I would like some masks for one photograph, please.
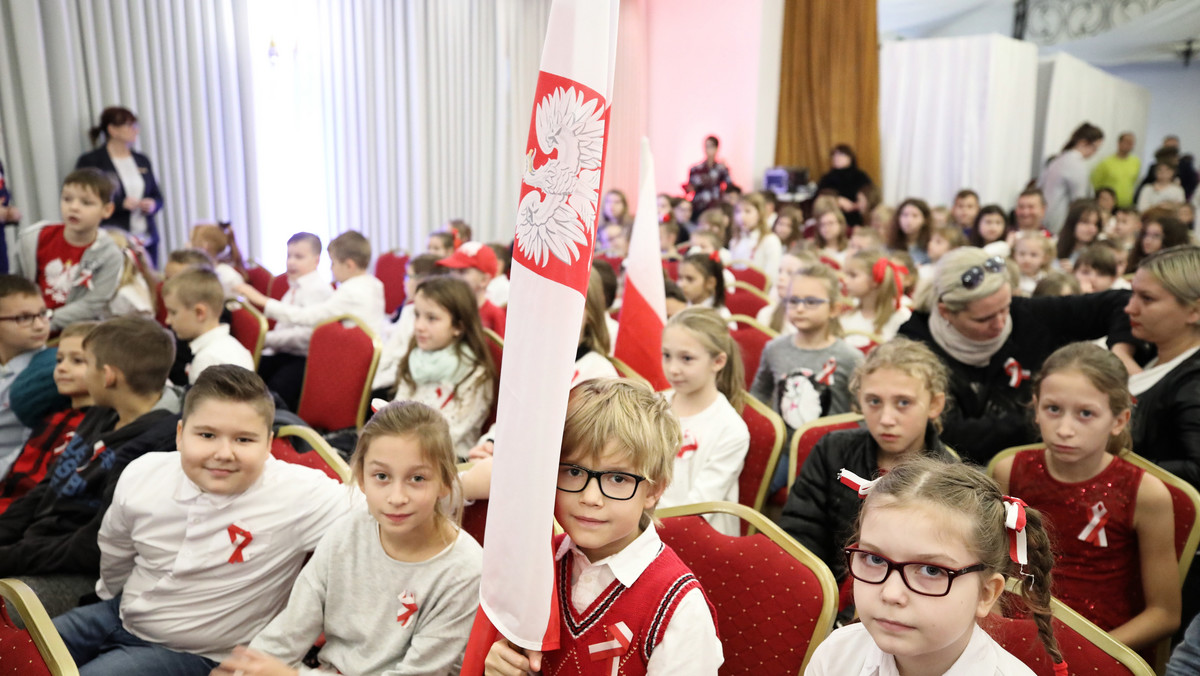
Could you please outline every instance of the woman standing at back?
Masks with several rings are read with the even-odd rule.
[[[1102,144],[1104,135],[1100,128],[1085,122],[1076,129],[1060,154],[1051,161],[1039,178],[1038,185],[1043,191],[1046,202],[1045,226],[1057,236],[1066,219],[1071,204],[1074,200],[1091,197],[1090,170],[1087,160],[1093,156]]]

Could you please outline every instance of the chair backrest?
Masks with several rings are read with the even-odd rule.
[[[270,283],[266,295],[270,298],[280,301],[290,288],[290,283],[285,272],[273,277]]]
[[[276,458],[287,462],[321,470],[331,477],[343,483],[349,483],[351,479],[351,471],[347,463],[329,443],[312,428],[298,425],[282,426],[276,433],[271,448],[272,455]]]
[[[735,280],[748,284],[753,287],[762,291],[766,291],[769,283],[768,278],[764,271],[750,261],[742,260],[736,260],[731,262],[728,268],[733,276]]]
[[[1153,676],[1155,672],[1139,655],[1056,599],[1052,599],[1053,632],[1071,674],[1102,674],[1106,676]],[[1031,617],[1008,618],[993,614],[981,622],[981,626],[1006,650],[1025,664],[1038,676],[1054,676],[1053,663],[1038,638],[1036,624]],[[1013,588],[1015,581],[1009,580],[1009,589]]]
[[[745,380],[745,388],[750,389],[761,359],[762,352],[766,344],[780,334],[747,315],[734,315],[730,320],[736,323],[736,328],[731,331],[731,336],[739,346],[744,368]]]
[[[385,310],[387,314],[391,314],[404,303],[406,295],[404,285],[405,269],[410,257],[395,251],[390,251],[380,254],[376,261],[375,268],[375,276],[383,283],[385,299]]]
[[[251,260],[246,269],[246,274],[249,284],[264,295],[268,294],[273,277],[269,271]]]
[[[663,268],[669,278],[673,281],[678,281],[680,260],[679,258],[664,258],[662,261]]]
[[[728,288],[725,298],[725,305],[733,315],[745,315],[751,317],[757,316],[758,312],[769,304],[769,297],[761,290],[747,283],[738,281]]]
[[[79,672],[51,619],[33,591],[22,581],[11,578],[0,580],[0,658],[0,673],[28,676],[78,676]],[[15,608],[25,624],[25,629],[18,629],[10,615],[8,607]]]
[[[603,255],[595,256],[595,259],[603,260],[609,264],[618,277],[620,277],[623,265],[624,258],[615,256]]]
[[[155,315],[156,321],[164,327],[167,327],[166,321],[167,311],[163,297],[162,290],[164,285],[164,281],[159,281],[154,289]]]
[[[827,434],[834,431],[857,428],[863,419],[862,415],[855,413],[846,413],[819,418],[794,430],[789,451],[788,488],[792,486],[801,468],[817,442]]]
[[[750,444],[738,481],[739,503],[755,510],[761,512],[765,501],[768,487],[779,457],[786,434],[782,419],[768,407],[747,394],[741,414],[750,434]]]
[[[490,329],[484,328],[485,339],[498,376],[501,372],[504,341],[497,333]],[[482,429],[488,431],[496,420],[499,396],[499,376],[493,382],[493,396],[489,413],[483,424]]]
[[[356,427],[361,429],[366,417],[372,383],[381,353],[381,343],[373,331],[354,315],[342,315],[321,323],[314,330],[310,341],[306,368],[297,413],[308,424],[318,430],[330,431]]]
[[[226,307],[231,314],[231,335],[250,351],[256,368],[258,367],[268,328],[267,320],[259,311],[249,304],[236,301],[226,302]]]
[[[714,502],[663,509],[656,514],[663,522],[657,533],[693,571],[714,607],[726,661],[719,672],[724,676],[797,676],[802,673],[817,645],[829,635],[834,619],[837,590],[835,579],[826,565],[767,518],[745,506],[724,502]],[[701,516],[707,513],[730,513],[748,522],[758,532],[747,536],[728,536],[718,532]]]

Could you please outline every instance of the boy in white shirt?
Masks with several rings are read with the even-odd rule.
[[[193,356],[187,370],[189,384],[194,384],[205,369],[216,364],[232,364],[254,370],[253,357],[249,350],[230,334],[230,326],[220,323],[220,316],[224,303],[224,289],[214,271],[196,268],[183,271],[165,282],[162,291],[164,305],[167,311],[166,322],[180,339],[188,342]]]
[[[178,453],[150,453],[129,464],[117,484],[111,506],[104,517],[98,538],[101,553],[100,578],[95,589],[104,602],[76,609],[55,619],[55,625],[83,675],[175,674],[205,676],[239,644],[248,643],[285,605],[294,580],[306,558],[332,523],[353,508],[355,495],[322,472],[270,458],[274,404],[260,377],[238,366],[220,365],[207,369],[188,393],[177,431]]]
[[[278,394],[293,411],[297,407],[302,387],[308,348],[313,329],[311,325],[281,321],[265,335],[263,353],[258,370],[270,389]],[[287,243],[287,268],[288,290],[280,300],[281,304],[303,308],[317,306],[329,300],[334,290],[317,271],[322,247],[321,239],[313,233],[301,232],[292,236]]]
[[[314,327],[324,321],[345,314],[354,315],[378,335],[382,330],[385,319],[385,306],[383,284],[379,279],[367,272],[371,259],[371,245],[363,235],[355,231],[347,231],[332,240],[328,246],[331,262],[331,270],[338,287],[324,302],[306,307],[285,304],[278,300],[268,298],[248,284],[243,284],[237,288],[237,292],[255,305],[262,306],[267,317],[276,321]]]

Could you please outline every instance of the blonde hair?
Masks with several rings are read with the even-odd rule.
[[[615,451],[628,457],[635,469],[652,487],[666,487],[671,481],[675,455],[681,444],[682,434],[679,424],[665,399],[644,383],[620,378],[599,378],[586,381],[573,388],[569,397],[560,458],[582,458],[599,459],[613,445]],[[652,521],[652,510],[648,510],[641,519],[643,528]]]
[[[696,339],[713,359],[723,353],[726,357],[726,364],[716,375],[716,386],[734,408],[740,412],[744,403],[744,392],[745,374],[738,344],[733,340],[726,321],[716,310],[709,308],[688,308],[674,315],[667,323],[667,327],[675,327],[685,330]]]
[[[1032,242],[1042,250],[1043,256],[1043,261],[1040,269],[1043,271],[1049,271],[1054,260],[1056,254],[1053,242],[1050,238],[1046,237],[1041,231],[1018,231],[1013,245],[1012,256],[1015,260],[1016,251],[1021,242],[1025,241]]]
[[[361,486],[363,482],[365,457],[372,443],[381,438],[390,437],[407,437],[417,442],[424,460],[432,466],[439,482],[450,489],[450,514],[445,513],[445,500],[438,500],[435,509],[435,517],[443,523],[450,522],[457,527],[461,522],[462,502],[461,498],[462,492],[457,470],[455,453],[447,421],[439,412],[423,403],[412,401],[398,401],[391,403],[376,411],[360,432],[356,446],[350,461],[353,482]]]
[[[793,278],[806,277],[820,281],[825,286],[829,299],[831,312],[827,326],[828,334],[835,337],[843,336],[843,330],[835,311],[844,301],[841,292],[841,281],[836,272],[829,266],[823,263],[815,263],[800,270]]]
[[[898,278],[893,265],[884,266],[882,277],[875,275],[875,265],[880,260],[886,260],[890,263],[891,259],[886,257],[883,251],[872,249],[856,253],[851,257],[850,262],[862,264],[870,278],[873,285],[877,290],[874,311],[873,328],[876,333],[881,333],[886,325],[898,310],[897,305],[897,300],[903,291],[903,280]]]
[[[327,248],[331,258],[340,263],[348,261],[352,262],[361,270],[366,271],[370,264],[372,253],[371,246],[367,238],[357,231],[346,231],[331,240]]]
[[[916,304],[923,310],[932,312],[938,303],[944,303],[950,312],[955,313],[965,310],[970,303],[992,295],[1011,282],[1006,266],[1004,273],[985,273],[979,285],[972,289],[964,288],[961,279],[964,273],[974,267],[981,267],[985,261],[993,256],[982,249],[974,247],[962,247],[946,253],[937,264],[931,282],[923,289]]]
[[[769,231],[766,221],[766,201],[762,196],[756,193],[750,193],[742,196],[739,200],[739,205],[744,202],[750,204],[756,211],[758,215],[758,221],[753,230],[758,233],[760,237],[765,236]],[[741,235],[747,235],[750,233],[746,232]]]
[[[814,244],[816,248],[821,249],[832,247],[840,251],[845,249],[848,243],[849,235],[849,227],[845,216],[834,197],[827,195],[823,195],[816,198],[813,208],[812,217],[817,223],[817,227],[815,231]],[[840,233],[836,242],[827,242],[821,233],[819,224],[821,217],[827,214],[833,214],[840,225]]]
[[[857,542],[866,514],[873,509],[888,509],[920,503],[942,508],[946,513],[961,514],[971,521],[970,529],[965,535],[967,548],[986,568],[984,575],[996,573],[1025,580],[1021,593],[1038,629],[1038,637],[1054,663],[1062,662],[1063,658],[1053,633],[1050,605],[1054,556],[1041,512],[1025,506],[1026,521],[1025,530],[1029,563],[1022,568],[1010,559],[1008,531],[1005,526],[1006,510],[999,484],[978,469],[962,463],[947,463],[928,458],[918,457],[900,464],[882,476],[871,489],[860,510],[853,537]]]
[[[903,373],[919,381],[932,397],[941,394],[946,394],[949,382],[949,372],[943,361],[939,359],[925,343],[898,336],[872,350],[853,372],[849,385],[853,406],[859,411],[858,397],[861,390],[863,380],[868,376],[883,369],[892,369]],[[942,428],[940,416],[932,422],[939,433]]]
[[[171,294],[182,304],[189,309],[197,305],[205,305],[214,317],[219,316],[224,306],[225,294],[218,277],[211,269],[197,268],[189,268],[165,281],[162,290],[163,298]]]
[[[1146,271],[1182,306],[1195,308],[1200,301],[1200,279],[1195,271],[1200,270],[1200,247],[1193,245],[1182,245],[1164,249],[1145,258],[1140,262],[1137,269]],[[1193,324],[1192,329],[1199,329],[1200,325]]]
[[[1128,386],[1129,374],[1120,359],[1110,351],[1095,344],[1087,342],[1075,342],[1058,349],[1047,358],[1033,381],[1033,394],[1039,398],[1042,385],[1047,377],[1059,372],[1076,372],[1085,377],[1096,390],[1106,395],[1111,413],[1116,417],[1133,408],[1133,398]],[[1133,444],[1130,425],[1126,425],[1119,435],[1110,435],[1106,449],[1109,454],[1119,455]]]

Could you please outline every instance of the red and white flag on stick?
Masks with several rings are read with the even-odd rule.
[[[662,371],[660,338],[666,322],[666,306],[656,200],[653,160],[647,138],[642,138],[639,191],[636,215],[630,239],[628,256],[625,260],[625,287],[613,355],[649,381],[656,390],[664,390],[670,387]]]
[[[606,147],[616,47],[618,0],[555,0],[551,8],[535,97],[516,224],[507,328],[499,392],[495,449],[480,593],[481,612],[477,615],[461,674],[479,674],[497,630],[516,645],[536,651],[558,648],[558,616],[551,545],[553,510],[563,426],[589,277]]]

